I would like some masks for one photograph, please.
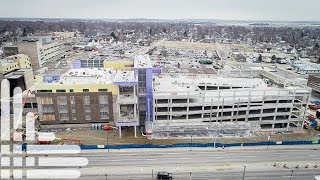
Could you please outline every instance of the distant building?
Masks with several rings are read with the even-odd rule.
[[[75,37],[75,32],[53,32],[52,35],[52,39],[57,40],[63,40]]]
[[[306,64],[293,64],[292,67],[294,71],[301,74],[305,74],[320,73],[320,64],[308,63],[304,63]]]
[[[31,59],[26,55],[20,54],[16,54],[18,55],[8,56],[7,58],[0,60],[0,74],[4,74],[18,69],[31,69],[32,67],[31,63]]]
[[[3,53],[4,58],[5,57],[14,55],[18,54],[18,49],[17,45],[16,45],[12,43],[3,43],[2,49]]]
[[[31,59],[32,66],[34,70],[37,70],[41,68],[45,62],[58,60],[64,57],[65,55],[65,51],[63,43],[58,41],[53,41],[51,40],[51,36],[29,36],[25,37],[22,37],[18,39],[18,43],[17,44],[19,53],[29,55]]]

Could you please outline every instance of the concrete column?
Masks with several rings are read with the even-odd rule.
[[[190,104],[189,106],[190,100],[189,92],[188,91],[187,105],[187,110],[186,119],[188,122],[189,116],[189,108]]]
[[[202,110],[200,111],[202,111],[201,115],[201,119],[205,118],[204,117],[204,110],[205,100],[205,96],[203,93],[202,98]]]
[[[135,125],[134,128],[134,136],[137,137],[137,130],[135,129],[137,129]]]
[[[234,112],[235,107],[234,109],[235,101],[236,91],[234,91],[233,96],[233,104],[231,114],[231,120],[230,118],[231,122],[233,122]]]
[[[121,126],[119,126],[119,137],[121,138],[122,137]]]
[[[247,107],[245,121],[246,123],[248,120],[248,118],[250,113],[249,113],[251,105],[251,91],[249,91],[249,96],[248,94],[249,100],[247,104]]]
[[[134,118],[136,121],[137,115],[137,104],[134,104]]]

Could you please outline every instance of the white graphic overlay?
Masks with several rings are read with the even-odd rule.
[[[80,153],[80,146],[76,145],[37,145],[37,141],[45,141],[50,142],[56,139],[54,133],[42,133],[37,131],[35,126],[37,117],[32,113],[28,113],[24,119],[23,114],[23,94],[20,87],[15,88],[11,99],[10,94],[10,83],[7,79],[1,81],[1,119],[0,123],[1,127],[0,145],[0,179],[75,179],[80,178],[81,174],[77,167],[82,167],[88,164],[87,158],[79,157],[65,157],[60,155],[72,155]],[[10,107],[12,102],[12,112]]]

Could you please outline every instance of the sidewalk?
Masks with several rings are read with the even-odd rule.
[[[286,145],[266,146],[255,146],[225,147],[224,149],[220,147],[219,148],[207,147],[194,147],[168,148],[141,148],[121,149],[101,149],[85,150],[81,150],[81,153],[85,154],[88,153],[113,153],[117,152],[121,153],[132,152],[187,152],[191,150],[192,151],[210,152],[215,151],[233,151],[254,150],[261,150],[265,151],[270,150],[287,150],[308,149],[312,149],[320,150],[320,144],[316,144],[312,145]]]

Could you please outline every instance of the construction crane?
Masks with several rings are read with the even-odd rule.
[[[35,91],[28,90],[28,91],[23,101],[22,109],[23,108],[24,108],[26,103],[29,96],[29,94],[35,94]]]

